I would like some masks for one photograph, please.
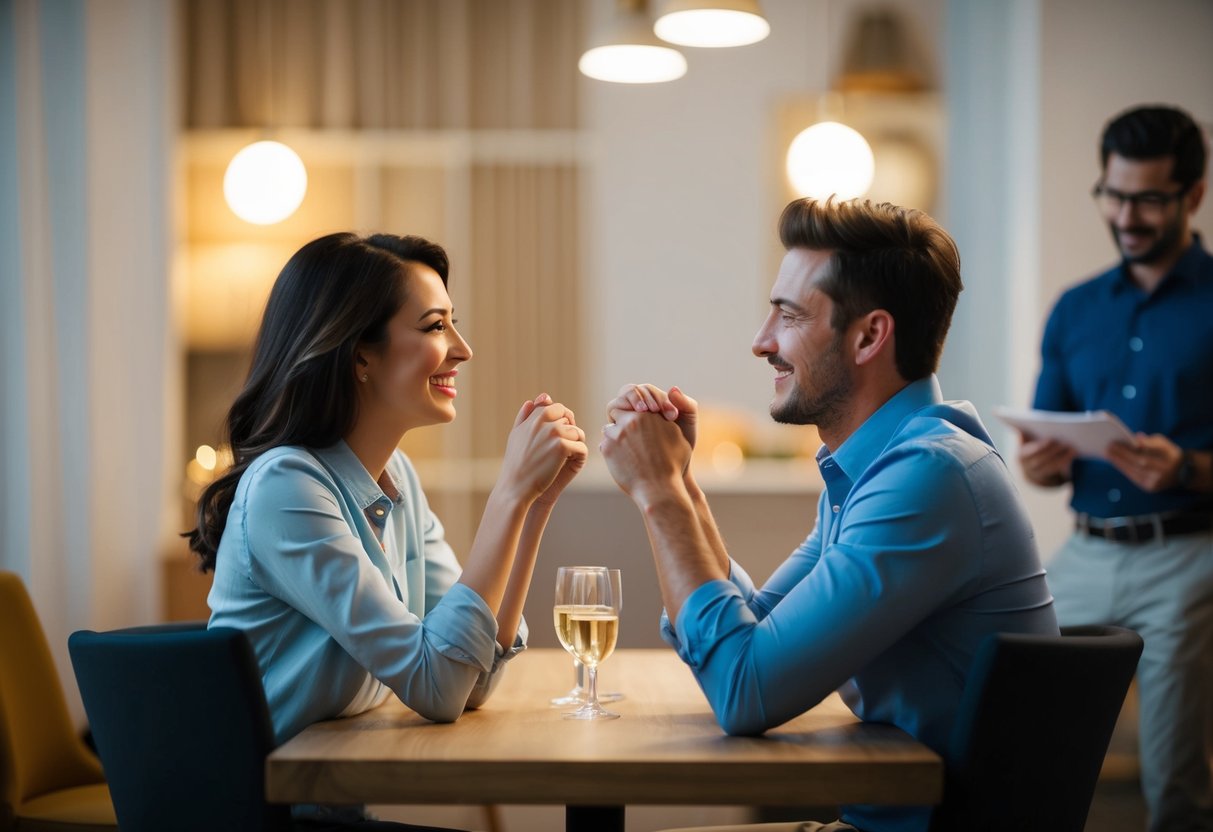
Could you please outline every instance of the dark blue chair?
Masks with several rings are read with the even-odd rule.
[[[982,645],[971,667],[948,749],[944,799],[932,817],[931,832],[1050,830],[1054,832],[1083,832],[1098,777],[1114,727],[1143,648],[1141,636],[1130,630],[1111,626],[1063,627],[1061,637],[1003,634],[992,636]]]
[[[233,629],[207,630],[204,623],[160,625],[107,632],[78,631],[68,638],[70,656],[101,761],[107,777],[119,826],[123,832],[246,830],[250,832],[285,832],[292,827],[289,807],[264,801],[264,761],[274,746],[271,721],[255,658],[245,634]]]
[[[207,629],[203,622],[132,628],[107,632],[78,631],[69,637],[69,653],[113,801],[120,832],[390,832],[454,832],[449,830],[370,820],[310,819],[292,820],[289,806],[265,802],[264,761],[274,746],[272,724],[255,656],[244,632],[228,628]]]

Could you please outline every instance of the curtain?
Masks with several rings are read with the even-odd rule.
[[[0,0],[0,340],[0,568],[18,572],[27,582],[69,691],[75,690],[66,658],[66,637],[73,629],[143,622],[155,617],[159,548],[166,535],[173,488],[165,464],[179,414],[176,354],[169,329],[169,192],[173,127],[172,6],[153,0],[112,0],[106,3]]]
[[[184,8],[188,73],[187,122],[188,128],[271,127],[394,129],[566,129],[576,126],[576,66],[582,43],[582,3],[571,0],[186,0]]]

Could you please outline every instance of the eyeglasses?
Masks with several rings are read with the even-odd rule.
[[[1118,214],[1126,203],[1142,215],[1157,216],[1161,215],[1170,203],[1179,201],[1187,194],[1191,186],[1186,186],[1175,192],[1170,193],[1158,191],[1144,191],[1133,193],[1127,193],[1108,187],[1100,182],[1092,188],[1092,194],[1101,210],[1109,214]]]

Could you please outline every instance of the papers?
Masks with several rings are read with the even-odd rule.
[[[1133,435],[1118,417],[1106,410],[1083,412],[1058,412],[997,406],[993,410],[995,417],[1035,439],[1053,438],[1073,447],[1079,457],[1106,459],[1106,448],[1111,442],[1135,443]]]

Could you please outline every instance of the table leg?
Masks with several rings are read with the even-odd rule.
[[[568,805],[566,809],[566,819],[565,828],[566,832],[624,832],[625,806],[578,806]]]

